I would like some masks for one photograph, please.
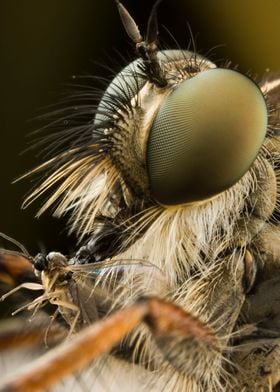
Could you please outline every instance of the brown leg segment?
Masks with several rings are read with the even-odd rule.
[[[143,300],[127,309],[121,310],[109,316],[107,319],[99,321],[83,330],[70,340],[56,348],[32,363],[21,372],[5,381],[0,390],[2,392],[29,392],[43,390],[50,387],[66,377],[88,365],[92,360],[109,351],[144,320],[152,329],[153,333],[160,336],[172,334],[183,337],[193,337],[208,343],[215,342],[215,337],[208,327],[207,327],[196,318],[185,312],[177,306],[155,298]]]
[[[25,321],[20,318],[17,320],[9,321],[2,323],[0,330],[0,352],[16,349],[21,349],[25,348],[45,345],[46,339],[47,337],[47,342],[52,345],[62,340],[67,335],[67,331],[61,327],[56,325],[50,329],[46,325],[46,320],[40,324],[41,323],[26,323],[26,319]]]

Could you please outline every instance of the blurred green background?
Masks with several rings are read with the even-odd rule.
[[[34,120],[36,116],[50,111],[46,106],[57,102],[66,85],[71,82],[71,75],[87,74],[109,76],[95,62],[105,63],[114,64],[117,50],[127,57],[127,53],[133,54],[132,46],[123,29],[113,0],[3,0],[1,4],[0,42],[1,48],[1,128],[1,186],[0,199],[1,219],[0,230],[22,242],[32,253],[36,253],[43,245],[49,250],[65,250],[76,247],[74,237],[67,239],[65,221],[53,219],[47,214],[38,221],[34,216],[39,203],[22,212],[20,207],[24,196],[30,187],[28,179],[11,186],[11,181],[38,163],[34,152],[19,155],[26,147],[28,133],[41,126]],[[241,71],[250,71],[261,76],[267,68],[275,71],[280,70],[280,0],[259,1],[253,0],[237,0],[233,1],[219,0],[164,0],[160,8],[159,16],[160,25],[165,25],[182,47],[186,47],[190,37],[187,25],[189,23],[196,39],[198,49],[203,54],[216,45],[223,45],[215,50],[214,59],[230,59],[234,65],[239,63]],[[133,15],[143,32],[153,0],[124,0],[123,2]],[[174,46],[167,30],[160,28],[161,41]],[[120,61],[116,60],[116,71],[120,70]]]

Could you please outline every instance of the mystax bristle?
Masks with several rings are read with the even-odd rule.
[[[200,73],[190,79],[183,82],[166,98],[155,119],[149,137],[147,149],[147,163],[151,192],[154,198],[160,203],[166,205],[174,205],[205,200],[229,188],[242,177],[252,164],[256,157],[265,137],[267,125],[267,110],[265,100],[258,86],[247,77],[235,71],[224,69],[212,69]]]

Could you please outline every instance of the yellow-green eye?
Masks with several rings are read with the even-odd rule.
[[[160,203],[166,205],[173,205],[203,200],[211,197],[229,188],[241,178],[253,163],[262,144],[266,133],[267,123],[267,110],[264,98],[260,90],[255,83],[245,76],[235,71],[224,69],[212,69],[200,73],[196,76],[183,82],[166,98],[153,123],[150,134],[147,147],[147,163],[151,192],[154,198]]]

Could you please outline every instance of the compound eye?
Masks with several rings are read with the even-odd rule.
[[[196,76],[183,82],[166,98],[153,123],[148,140],[147,151],[147,164],[150,187],[152,195],[161,205],[175,205],[205,200],[224,191],[236,183],[249,169],[256,157],[265,137],[267,125],[267,110],[264,98],[259,88],[247,77],[235,71],[224,69],[213,69],[202,72]]]

